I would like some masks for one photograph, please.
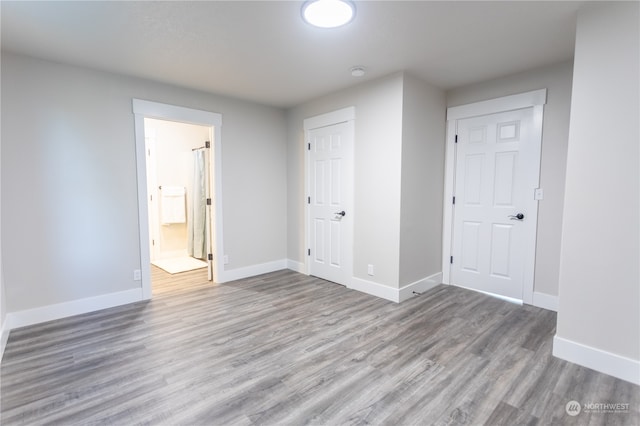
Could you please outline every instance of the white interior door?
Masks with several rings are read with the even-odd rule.
[[[523,282],[528,258],[535,255],[530,249],[532,239],[535,243],[537,215],[537,202],[534,195],[539,180],[540,142],[536,136],[533,107],[518,110],[457,120],[457,137],[455,167],[453,234],[451,268],[451,283],[460,286],[519,300],[523,300]]]
[[[313,129],[307,131],[309,178],[309,274],[347,286],[352,275],[352,233],[354,218],[352,205],[353,189],[353,122],[346,122]]]

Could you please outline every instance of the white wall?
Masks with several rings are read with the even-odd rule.
[[[640,54],[640,8],[638,3],[587,4],[579,12],[575,54],[562,241],[557,335],[554,344],[554,354],[581,364],[640,383],[640,140]]]
[[[357,288],[380,295],[398,297],[398,288],[441,272],[442,204],[444,156],[445,100],[443,91],[405,73],[397,73],[387,77],[364,83],[293,108],[287,113],[288,132],[288,257],[293,261],[303,263],[306,255],[304,244],[304,135],[302,127],[303,119],[349,106],[356,107],[355,134],[355,182],[354,277],[360,281]],[[388,293],[385,289],[378,293],[370,287],[377,284],[397,290]],[[375,275],[369,276],[366,270],[369,264],[374,265]]]
[[[547,103],[544,107],[543,136],[542,143],[540,187],[544,189],[544,199],[539,202],[534,291],[553,296],[558,296],[558,288],[560,261],[560,238],[562,225],[567,147],[568,141],[572,75],[572,62],[565,62],[454,89],[447,92],[447,106],[455,106],[543,88],[547,88]]]
[[[302,263],[306,254],[304,243],[304,168],[304,142],[303,119],[351,106],[356,106],[354,159],[354,213],[355,217],[354,236],[354,276],[381,284],[394,287],[398,287],[401,160],[402,97],[403,77],[401,72],[385,78],[361,84],[290,109],[287,113],[288,141],[288,259]],[[375,277],[367,276],[367,264],[375,265]]]
[[[441,272],[442,258],[442,223],[444,175],[445,136],[446,106],[444,92],[408,74],[405,74],[403,90],[402,166],[399,268],[399,283],[401,287]]]
[[[3,262],[2,249],[2,225],[1,227],[2,219],[2,200],[1,191],[2,185],[1,172],[0,175],[0,361],[4,353],[4,349],[9,335],[9,330],[7,326],[6,315],[7,314],[6,303]],[[2,153],[2,138],[0,133],[0,165],[2,161],[1,151]],[[0,115],[0,130],[2,127],[2,121]],[[2,92],[0,83],[0,99]],[[1,58],[0,60],[0,67],[1,65]]]
[[[286,217],[283,213],[286,202],[286,132],[283,110],[149,81],[75,67],[2,52],[2,89],[2,237],[7,311],[12,312],[132,289],[140,287],[140,282],[133,281],[132,270],[141,268],[137,208],[136,167],[132,97],[222,113],[222,146],[224,218],[224,247],[230,261],[224,269],[233,269],[286,259]]]

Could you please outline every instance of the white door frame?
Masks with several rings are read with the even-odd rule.
[[[355,106],[345,108],[305,119],[303,123],[304,133],[305,173],[305,207],[304,260],[304,270],[306,275],[310,275],[310,257],[308,253],[311,238],[310,235],[311,229],[310,224],[311,220],[310,215],[311,213],[309,204],[307,200],[311,193],[310,182],[311,182],[310,175],[311,168],[310,163],[310,155],[306,145],[309,143],[309,131],[315,129],[356,120],[355,119]],[[351,264],[344,266],[347,270],[347,275],[351,281],[353,274],[353,253],[351,253]],[[353,248],[353,232],[346,236],[349,241],[349,247]],[[350,200],[351,208],[351,213],[355,219],[353,199]],[[352,148],[355,153],[355,137],[352,133]],[[351,287],[351,282],[343,283],[347,287]]]
[[[450,284],[451,267],[450,258],[452,251],[453,223],[453,206],[452,201],[455,184],[455,150],[456,120],[525,108],[533,107],[533,131],[535,140],[541,148],[542,132],[543,106],[546,102],[547,88],[454,107],[447,108],[447,133],[445,163],[445,176],[443,224],[443,252],[442,267],[444,284]],[[527,304],[533,304],[536,241],[535,235],[526,241],[524,269],[523,292],[523,302]],[[528,217],[537,225],[537,208],[528,213]],[[538,173],[536,180],[539,187],[540,153],[539,151],[537,156],[538,162],[536,169]],[[533,192],[530,196],[534,196]]]
[[[224,252],[223,247],[222,182],[221,138],[222,114],[215,113],[137,99],[132,99],[132,106],[135,117],[135,133],[139,219],[142,297],[144,301],[152,298],[151,277],[147,188],[144,118],[153,118],[186,123],[211,127],[213,139],[210,154],[213,158],[211,163],[214,169],[211,177],[213,181],[212,190],[212,196],[214,208],[214,230],[213,235],[214,255],[213,282],[225,282],[222,269]]]

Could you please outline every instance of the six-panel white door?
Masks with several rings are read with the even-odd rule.
[[[534,209],[538,208],[533,196],[538,177],[539,151],[533,132],[533,107],[512,111],[459,120],[457,124],[456,167],[454,191],[455,198],[453,228],[451,279],[452,284],[522,301],[525,257],[533,254],[526,252],[527,240],[535,237],[536,229]]]
[[[309,274],[347,286],[352,273],[352,238],[353,220],[352,197],[353,138],[352,121],[314,129],[308,131],[309,157],[309,246]]]

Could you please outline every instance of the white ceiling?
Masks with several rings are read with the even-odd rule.
[[[281,107],[289,107],[327,93],[401,70],[405,70],[443,89],[447,89],[569,59],[573,57],[576,12],[582,2],[545,1],[472,2],[452,1],[356,1],[357,15],[353,23],[338,29],[316,29],[303,22],[300,16],[301,1],[216,1],[182,2],[115,1],[103,2],[15,2],[2,0],[1,5],[1,41],[3,50],[150,79]],[[350,75],[350,67],[361,64],[368,70],[365,77],[355,78]]]

